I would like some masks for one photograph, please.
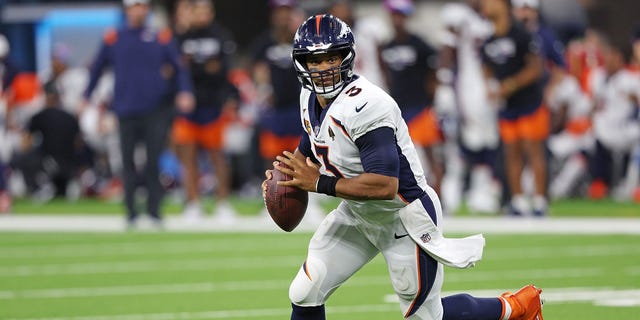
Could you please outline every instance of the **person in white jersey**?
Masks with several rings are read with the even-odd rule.
[[[442,36],[440,67],[437,74],[440,84],[436,97],[442,98],[446,92],[454,92],[454,99],[436,99],[436,107],[442,113],[453,113],[457,119],[459,129],[455,133],[460,136],[452,139],[459,142],[459,148],[454,155],[450,155],[449,159],[457,160],[456,155],[462,153],[470,178],[466,201],[467,206],[472,212],[495,213],[499,212],[501,188],[496,168],[499,144],[497,106],[496,101],[489,99],[480,52],[481,45],[493,32],[493,26],[478,13],[479,2],[475,0],[464,3],[449,3],[443,6],[441,18],[446,30]],[[458,207],[465,174],[457,165],[458,161],[447,161],[447,175],[443,184],[442,195],[446,209],[453,211]]]
[[[593,130],[596,141],[595,150],[590,156],[590,170],[592,181],[588,191],[590,199],[599,199],[609,195],[626,199],[630,198],[634,186],[627,186],[620,181],[622,177],[626,175],[627,163],[630,159],[633,150],[640,140],[640,76],[627,68],[628,57],[621,46],[604,37],[602,47],[604,66],[595,70],[590,81],[595,104],[593,116]],[[620,164],[617,159],[621,159]]]
[[[274,169],[293,176],[292,180],[277,182],[281,185],[294,186],[304,190],[339,197],[344,200],[323,221],[310,241],[307,257],[290,286],[289,297],[292,303],[291,319],[325,319],[325,304],[332,293],[358,270],[380,253],[385,257],[393,287],[399,299],[401,311],[406,319],[511,319],[542,320],[540,290],[531,284],[515,293],[508,293],[492,298],[478,298],[463,294],[440,298],[444,265],[462,268],[469,267],[481,258],[484,238],[480,235],[459,239],[444,239],[441,228],[442,212],[438,197],[426,180],[397,103],[386,93],[363,77],[353,74],[354,38],[348,24],[328,14],[309,17],[298,29],[294,38],[293,63],[303,87],[300,97],[301,123],[306,132],[294,152],[286,152],[274,162]],[[265,172],[268,180],[272,175],[272,169]],[[265,179],[262,190],[267,188]]]

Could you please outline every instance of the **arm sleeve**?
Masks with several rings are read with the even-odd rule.
[[[103,42],[99,51],[96,57],[91,65],[89,69],[89,81],[86,89],[84,93],[85,98],[89,99],[99,80],[105,67],[110,63],[109,58],[109,52],[113,47]]]
[[[306,157],[308,157],[315,162],[318,163],[312,151],[309,137],[307,134],[303,134],[301,138],[298,147],[299,152]]]
[[[355,142],[359,149],[361,161],[365,172],[370,173],[374,173],[394,177],[398,177],[399,173],[399,159],[395,137],[393,129],[388,127],[380,127],[369,132],[357,139]]]
[[[176,70],[176,82],[178,91],[185,91],[192,92],[193,90],[191,80],[191,76],[188,70],[184,64],[181,58],[176,41],[173,39],[166,44],[166,48],[168,56],[170,62]]]

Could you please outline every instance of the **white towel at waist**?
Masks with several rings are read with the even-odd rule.
[[[475,265],[475,263],[481,259],[485,242],[483,235],[479,234],[463,238],[445,238],[441,230],[433,221],[419,199],[417,199],[399,211],[400,218],[405,228],[412,239],[427,253],[432,257],[441,263],[448,266],[458,268],[467,268]]]

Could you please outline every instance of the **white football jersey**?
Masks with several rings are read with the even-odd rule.
[[[593,119],[593,126],[596,137],[608,147],[612,149],[627,150],[637,142],[640,129],[640,125],[637,120],[631,118],[636,107],[631,96],[640,97],[640,77],[632,72],[627,70],[621,70],[608,77],[603,69],[596,69],[592,79],[593,96],[596,104],[596,109]]]
[[[567,75],[553,88],[549,97],[548,104],[549,108],[554,111],[559,111],[561,107],[566,106],[568,107],[568,115],[569,119],[575,119],[588,117],[592,109],[591,106],[591,101],[587,95],[582,90],[575,76]]]
[[[359,150],[355,141],[372,130],[383,127],[388,127],[394,130],[400,163],[399,182],[399,192],[394,200],[377,200],[371,201],[343,200],[351,207],[352,211],[361,214],[387,213],[396,211],[423,194],[428,186],[420,162],[397,103],[384,91],[361,76],[345,86],[328,107],[321,112],[325,113],[322,123],[316,115],[317,109],[322,107],[316,102],[315,94],[304,88],[301,93],[300,108],[302,125],[309,136],[312,152],[321,165],[320,173],[328,175],[347,178],[351,178],[364,173]]]
[[[496,148],[499,143],[496,106],[495,101],[491,101],[488,96],[482,61],[480,54],[480,47],[493,33],[493,27],[491,23],[484,19],[469,6],[459,3],[453,3],[444,5],[441,15],[442,21],[449,30],[443,36],[442,42],[447,46],[455,48],[457,65],[455,82],[456,96],[461,118],[461,135],[462,141],[466,148],[473,150],[479,150],[483,148]]]

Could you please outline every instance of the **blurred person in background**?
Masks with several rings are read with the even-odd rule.
[[[579,81],[572,75],[566,72],[560,76],[552,77],[547,96],[547,105],[551,113],[551,119],[550,136],[548,140],[548,148],[550,152],[552,162],[557,168],[550,174],[549,195],[555,199],[568,197],[577,194],[577,189],[588,171],[588,154],[593,149],[594,140],[591,128],[592,101],[586,93],[582,91]]]
[[[591,28],[585,30],[584,34],[571,40],[566,47],[565,55],[568,73],[574,76],[578,81],[583,92],[589,96],[592,95],[591,83],[590,79],[594,70],[602,66],[603,62],[602,51],[601,53],[603,35],[597,30]]]
[[[630,167],[630,171],[628,174],[632,184],[635,179],[635,189],[633,196],[634,201],[640,203],[640,142],[639,140],[634,149],[631,160]],[[631,41],[631,55],[630,70],[639,75],[640,75],[640,25],[637,25],[634,29],[632,34]]]
[[[374,16],[361,16],[356,19],[354,15],[353,2],[349,0],[332,0],[326,12],[331,14],[344,21],[351,26],[354,36],[358,38],[358,45],[355,49],[356,55],[354,69],[357,73],[366,77],[373,83],[383,88],[387,88],[380,60],[380,47],[386,35],[383,28],[380,28],[384,22]]]
[[[447,210],[455,211],[459,206],[465,193],[466,204],[471,212],[486,213],[498,213],[500,206],[500,196],[502,188],[496,168],[499,142],[497,119],[497,107],[489,98],[484,76],[480,51],[482,43],[493,33],[493,25],[479,14],[479,0],[470,0],[465,3],[453,3],[444,5],[441,17],[446,30],[442,37],[439,66],[437,77],[440,84],[436,91],[435,108],[444,120],[448,140],[446,151],[448,155],[442,190],[444,206]],[[463,185],[467,174],[469,176],[468,189]],[[452,151],[450,145],[455,145]]]
[[[90,80],[84,95],[85,100],[89,98],[105,68],[111,66],[114,76],[114,90],[111,108],[118,118],[120,144],[123,167],[124,195],[127,217],[127,224],[129,228],[135,227],[138,216],[135,193],[138,182],[137,165],[134,152],[139,142],[143,142],[146,152],[146,160],[144,164],[144,181],[147,193],[146,210],[155,226],[161,227],[161,216],[160,207],[163,191],[159,179],[158,159],[166,144],[166,136],[173,112],[174,104],[181,112],[191,112],[195,104],[191,86],[190,75],[184,66],[172,34],[169,30],[154,30],[146,26],[145,22],[149,11],[149,0],[123,0],[127,24],[117,30],[112,29],[106,32],[101,47],[90,69]]]
[[[252,67],[251,65],[252,75],[258,91],[263,108],[260,121],[260,130],[259,137],[260,153],[264,160],[269,163],[284,150],[293,150],[298,142],[302,133],[298,120],[299,112],[297,106],[299,85],[290,55],[295,29],[291,26],[296,18],[297,2],[293,0],[269,0],[270,11],[270,28],[256,39],[252,45],[251,51]]]
[[[70,66],[71,53],[71,48],[65,44],[60,42],[53,45],[51,59],[51,72],[47,80],[53,83],[59,96],[61,106],[70,113],[77,115],[82,102],[84,90],[88,81],[88,71],[84,68],[74,68]]]
[[[9,167],[7,165],[11,154],[12,148],[9,135],[9,109],[7,103],[7,91],[15,76],[17,71],[9,61],[8,57],[10,50],[10,45],[7,39],[4,35],[0,34],[0,213],[10,212],[12,201],[8,186]]]
[[[183,166],[183,181],[187,200],[183,213],[185,218],[193,222],[201,218],[203,211],[200,199],[199,181],[201,176],[198,159],[199,150],[204,149],[210,157],[216,177],[216,205],[213,211],[217,218],[224,223],[232,222],[237,214],[228,201],[231,190],[231,166],[223,151],[224,133],[227,126],[231,121],[237,108],[239,99],[237,90],[227,79],[232,57],[236,50],[236,45],[230,32],[215,21],[215,10],[211,0],[193,0],[190,29],[179,38],[180,49],[187,62],[192,78],[196,103],[196,108],[187,113],[180,113],[173,123],[172,138],[178,156]]]
[[[22,152],[16,156],[12,162],[12,167],[16,168],[21,171],[28,191],[37,202],[45,202],[56,196],[66,196],[73,199],[79,196],[77,190],[72,190],[70,182],[77,177],[81,166],[86,167],[90,166],[91,158],[89,153],[84,153],[85,150],[77,118],[61,107],[59,94],[53,81],[48,81],[44,87],[46,100],[45,107],[30,119],[24,136]]]
[[[563,45],[557,38],[553,30],[546,25],[541,16],[539,0],[512,0],[512,11],[515,18],[526,26],[527,30],[537,37],[545,67],[543,76],[544,94],[545,105],[549,107],[551,114],[551,135],[548,146],[550,153],[550,196],[554,198],[566,197],[571,194],[579,179],[587,170],[587,162],[584,155],[592,146],[593,140],[589,131],[590,126],[589,115],[591,110],[589,98],[582,91],[575,77],[567,72],[567,66],[565,62]]]
[[[443,161],[439,158],[438,148],[442,142],[436,114],[432,107],[432,100],[435,87],[435,70],[437,62],[437,51],[418,36],[407,29],[407,20],[415,10],[412,0],[385,0],[384,5],[390,15],[394,34],[393,39],[381,47],[381,58],[383,69],[386,75],[386,84],[389,89],[390,94],[398,104],[402,111],[402,115],[408,126],[411,137],[414,143],[424,154],[434,189],[440,193],[440,185],[443,175]]]
[[[542,84],[543,64],[539,45],[535,37],[530,34],[524,26],[516,21],[511,14],[511,6],[509,0],[481,0],[481,13],[494,25],[494,33],[484,44],[481,51],[487,75],[491,82],[489,87],[490,95],[500,103],[499,122],[500,135],[503,143],[505,170],[510,192],[510,214],[518,216],[533,214],[537,216],[545,216],[548,206],[546,195],[547,181],[547,168],[544,144],[549,132],[549,113],[547,108],[543,106],[543,91]],[[533,199],[529,199],[524,193],[521,179],[525,162],[532,168],[534,180]]]
[[[10,44],[8,40],[4,35],[0,34],[0,69],[1,93],[4,95],[7,91],[13,80],[18,72],[17,68],[13,64],[9,59],[10,48]]]
[[[173,5],[173,14],[171,18],[171,23],[175,36],[179,38],[189,31],[191,26],[192,22],[193,5],[192,0],[176,0]]]
[[[593,124],[593,130],[596,140],[595,150],[591,156],[590,167],[592,182],[588,191],[589,197],[593,199],[599,199],[610,195],[620,199],[630,199],[637,182],[630,185],[626,184],[624,178],[627,174],[628,163],[631,159],[632,152],[640,140],[640,121],[639,117],[640,89],[640,76],[627,68],[628,56],[620,46],[605,38],[602,43],[602,51],[604,64],[602,68],[596,69],[591,77],[594,103]]]
[[[74,67],[72,61],[73,49],[65,43],[60,42],[53,44],[51,60],[51,73],[47,81],[52,83],[59,96],[60,107],[76,117],[78,117],[85,147],[91,149],[94,166],[91,170],[84,170],[79,181],[84,195],[95,195],[105,198],[114,198],[122,195],[122,184],[117,175],[122,170],[115,116],[107,107],[112,95],[113,87],[113,78],[110,72],[103,75],[100,80],[90,99],[91,108],[80,110],[84,97],[84,91],[89,80],[89,71],[84,67]]]
[[[563,44],[557,38],[553,30],[545,25],[540,15],[540,0],[511,0],[513,16],[524,25],[531,34],[537,36],[537,40],[540,46],[540,50],[544,59],[546,70],[553,69],[559,69],[563,71],[567,68],[564,59]],[[545,74],[545,81],[548,81],[549,74]]]

